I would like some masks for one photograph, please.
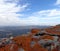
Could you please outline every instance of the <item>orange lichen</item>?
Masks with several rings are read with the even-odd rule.
[[[41,44],[38,44],[39,40],[43,39],[43,40],[47,39],[50,40],[54,40],[54,37],[48,35],[40,36],[40,35],[36,37],[40,37],[38,38],[33,38],[33,37],[35,34],[40,32],[42,30],[38,29],[32,29],[30,34],[26,35],[18,36],[13,38],[12,41],[15,43],[8,44],[3,47],[0,48],[0,51],[18,51],[18,49],[22,48],[26,51],[49,51],[47,49],[41,46]],[[44,29],[44,31],[49,33],[52,34],[59,34],[60,36],[60,26],[55,26],[53,27]],[[58,47],[57,47],[52,50],[53,51],[58,51]],[[31,48],[31,42],[33,42],[35,43],[32,43],[33,45]],[[5,41],[5,40],[4,39],[4,41]]]
[[[46,35],[41,38],[43,39],[47,39],[54,40],[54,38],[52,36]]]
[[[31,32],[31,33],[35,34],[33,33],[36,33],[40,32],[40,29],[32,29]]]

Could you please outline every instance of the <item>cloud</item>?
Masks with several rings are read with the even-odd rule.
[[[55,6],[56,5],[60,5],[60,0],[56,0]]]
[[[60,17],[60,10],[56,9],[53,9],[49,10],[44,10],[32,13],[32,16],[30,16],[27,18],[23,19],[24,21],[22,22],[25,22],[28,26],[28,24],[31,25],[55,25],[60,23],[60,19],[59,21]]]
[[[28,9],[26,9],[28,7],[28,4],[24,4],[24,5],[18,4],[18,3],[20,0],[0,0],[0,26],[18,26],[18,25],[55,25],[60,23],[60,9],[43,10],[35,12],[30,15],[28,17],[25,17],[25,15],[20,13],[20,12],[22,12]],[[21,17],[23,17],[22,19]],[[19,13],[18,13],[19,12]],[[27,15],[27,14],[26,14]]]
[[[17,3],[21,1],[22,0],[6,0],[4,1],[10,3],[8,2],[12,3],[10,2]]]
[[[11,25],[16,25],[20,23],[20,19],[17,17],[23,16],[23,14],[17,14],[17,12],[21,12],[24,11],[27,6],[27,4],[23,5],[21,5],[21,4],[17,6],[17,2],[20,0],[0,0],[0,26],[3,26],[8,25],[6,26]]]
[[[37,13],[41,15],[39,16],[43,16],[43,15],[47,17],[53,17],[60,16],[60,10],[58,9],[53,9],[49,10],[44,10]]]

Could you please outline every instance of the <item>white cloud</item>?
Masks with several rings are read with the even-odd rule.
[[[27,17],[29,18],[24,19],[23,23],[24,21],[26,24],[35,25],[55,25],[60,23],[59,18],[60,20],[60,10],[56,9],[51,9],[53,10],[44,10],[33,13],[32,16]]]
[[[19,0],[0,0],[0,26],[5,25],[3,26],[8,25],[55,25],[60,23],[59,18],[60,20],[60,9],[56,9],[46,10],[39,11],[32,13],[32,15],[31,16],[22,18],[17,18],[25,15],[19,13],[18,15],[17,12],[21,12],[25,10],[28,5],[29,4],[21,5],[16,6]],[[10,2],[5,2],[8,1]]]
[[[45,16],[52,17],[60,16],[60,10],[58,9],[53,9],[51,10],[46,10],[40,11],[40,14]]]
[[[19,20],[18,16],[23,16],[23,14],[15,14],[18,12],[22,12],[24,9],[25,11],[25,9],[27,6],[27,4],[23,5],[20,5],[16,6],[18,1],[18,0],[0,0],[0,23],[1,27],[3,25],[15,25],[20,23],[20,18]],[[10,3],[9,4],[10,1],[12,2]],[[5,2],[8,1],[9,1],[9,2]],[[14,1],[14,2],[13,3],[13,1]]]
[[[56,0],[55,6],[56,5],[60,5],[60,0]]]

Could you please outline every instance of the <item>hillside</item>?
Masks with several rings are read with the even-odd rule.
[[[29,33],[27,34],[23,34],[15,37],[11,36],[10,37],[10,38],[5,39],[1,42],[3,43],[4,41],[4,44],[1,44],[0,47],[0,51],[59,51],[60,50],[59,46],[60,48],[60,35],[59,37],[60,33],[60,25],[57,25],[55,26],[43,29],[39,29],[37,28],[31,29]],[[57,37],[57,35],[58,35],[58,36]],[[7,40],[8,39],[10,40]],[[9,44],[6,44],[7,43]],[[3,49],[3,47],[4,47],[4,48]]]
[[[49,32],[47,33],[55,34],[59,34],[60,36],[60,25],[58,25],[48,28],[46,28],[45,31]]]

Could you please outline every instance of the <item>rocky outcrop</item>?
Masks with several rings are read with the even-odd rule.
[[[53,27],[48,28],[41,30],[40,29],[33,29],[31,31],[29,34],[24,34],[20,36],[17,36],[12,39],[12,43],[8,44],[3,47],[0,48],[0,51],[58,51],[58,45],[59,45],[59,41],[58,40],[59,37],[51,36],[49,34],[57,34],[57,35],[60,35],[60,25],[57,25]],[[42,34],[43,34],[43,35]],[[42,36],[41,35],[42,35]]]

